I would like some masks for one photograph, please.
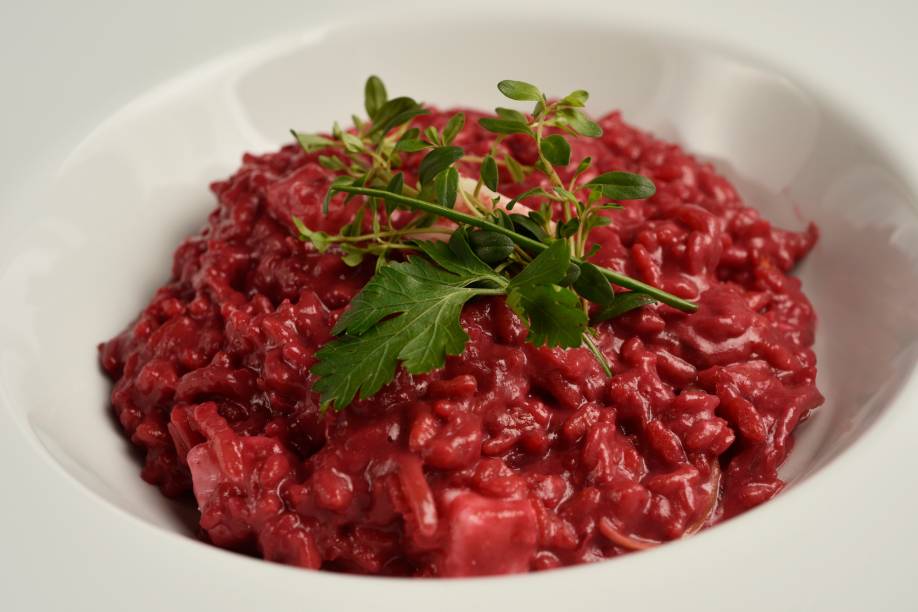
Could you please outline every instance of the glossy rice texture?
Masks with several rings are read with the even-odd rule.
[[[690,316],[656,304],[600,325],[598,343],[615,371],[608,379],[586,350],[539,349],[525,343],[525,329],[500,298],[481,299],[466,306],[461,320],[471,339],[463,355],[448,358],[445,368],[419,377],[401,373],[377,395],[337,413],[320,413],[310,370],[316,350],[329,340],[331,327],[373,272],[373,262],[349,269],[334,252],[321,254],[297,239],[290,216],[299,216],[313,229],[333,232],[352,219],[357,203],[334,198],[329,216],[320,207],[332,174],[294,145],[266,155],[246,155],[236,174],[211,186],[218,202],[203,230],[177,247],[170,278],[130,327],[100,347],[101,365],[114,382],[111,405],[128,438],[146,453],[142,476],[169,496],[195,496],[202,536],[215,545],[306,568],[401,576],[458,576],[523,572],[605,559],[691,534],[772,498],[783,486],[776,472],[793,446],[793,430],[824,400],[815,386],[814,311],[790,270],[815,245],[815,227],[800,233],[774,228],[714,170],[672,145],[627,125],[616,112],[601,119],[603,137],[573,141],[573,160],[591,155],[594,169],[635,171],[655,180],[657,195],[608,213],[613,223],[592,232],[600,251],[591,260],[700,303],[698,312]],[[492,140],[469,111],[467,125],[456,141],[470,154],[485,155]],[[537,156],[531,141],[514,135],[499,147],[525,165]],[[515,184],[502,167],[501,191],[514,196],[538,181]],[[435,112],[419,121],[442,125],[450,114]],[[405,160],[410,175],[421,157],[418,153]]]

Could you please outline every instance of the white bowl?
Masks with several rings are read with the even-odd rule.
[[[269,602],[271,608],[349,609],[371,601],[376,609],[461,609],[488,604],[544,609],[584,609],[631,604],[661,610],[673,601],[700,607],[744,600],[747,610],[766,609],[788,595],[803,609],[846,609],[854,600],[832,576],[855,575],[856,557],[876,551],[875,538],[918,544],[912,513],[917,509],[913,455],[896,458],[892,451],[909,449],[914,434],[918,345],[918,223],[914,195],[903,181],[899,162],[884,149],[884,135],[865,131],[835,103],[759,60],[671,33],[664,34],[582,17],[481,20],[471,13],[450,17],[356,17],[245,49],[192,71],[146,93],[104,121],[55,170],[44,174],[45,190],[29,199],[29,221],[0,224],[5,248],[0,267],[0,404],[19,435],[35,440],[29,460],[44,452],[63,470],[42,475],[47,488],[67,487],[67,500],[96,495],[91,505],[99,520],[70,526],[106,543],[112,555],[98,569],[122,577],[121,563],[138,568],[182,601],[219,601],[224,610],[246,609],[254,601]],[[168,275],[173,248],[201,225],[214,203],[206,184],[233,171],[243,151],[267,151],[286,141],[288,128],[322,129],[361,106],[361,85],[368,73],[382,74],[390,90],[437,104],[488,108],[502,103],[494,85],[501,77],[531,80],[552,93],[587,87],[594,113],[621,107],[626,119],[711,160],[773,221],[792,228],[815,220],[823,237],[799,272],[820,317],[816,347],[825,406],[799,430],[797,445],[782,473],[792,486],[775,500],[727,524],[680,543],[599,564],[534,575],[471,581],[388,581],[295,570],[252,560],[192,540],[193,512],[168,501],[138,478],[138,462],[108,413],[109,384],[98,371],[94,346],[126,326]],[[918,559],[913,550],[884,548],[879,571],[894,573]],[[36,531],[31,554],[56,546],[37,523],[23,525]],[[2,474],[14,483],[29,475],[5,461]],[[817,591],[795,586],[802,572]],[[206,598],[195,588],[195,575],[208,585]],[[156,609],[155,598],[137,605]]]

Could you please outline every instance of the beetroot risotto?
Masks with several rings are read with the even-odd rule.
[[[712,166],[624,122],[617,112],[594,122],[580,111],[586,91],[553,101],[525,83],[504,80],[499,87],[509,98],[537,102],[531,115],[499,108],[499,116],[426,110],[407,98],[388,99],[380,81],[367,84],[368,121],[347,132],[305,136],[275,153],[245,156],[237,173],[210,186],[219,203],[200,233],[187,239],[175,252],[170,278],[127,330],[100,347],[102,367],[114,382],[111,403],[124,432],[146,454],[141,476],[171,498],[194,494],[202,536],[215,545],[306,568],[398,576],[459,576],[523,572],[601,560],[683,537],[754,507],[782,490],[777,471],[793,446],[793,431],[824,399],[815,388],[814,311],[790,270],[815,245],[815,226],[801,233],[771,227]],[[431,277],[460,297],[442,317],[407,328],[412,300],[428,291]],[[374,352],[402,324],[405,348]],[[362,322],[356,320],[373,299],[396,305]],[[461,276],[457,248],[482,271],[472,278]],[[558,275],[535,278],[554,255]],[[402,199],[378,196],[385,188]]]

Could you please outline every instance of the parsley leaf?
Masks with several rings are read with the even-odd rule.
[[[329,237],[325,232],[318,231],[314,231],[307,227],[301,219],[294,216],[292,220],[298,232],[298,236],[301,241],[310,242],[320,254],[326,252],[330,246]]]
[[[587,317],[580,305],[577,295],[571,290],[553,285],[531,285],[516,288],[508,293],[507,304],[522,318],[528,323],[529,331],[527,341],[536,346],[546,345],[551,347],[558,346],[569,348],[580,347],[587,327]]]
[[[542,252],[518,274],[512,278],[508,286],[508,291],[529,285],[541,285],[557,283],[566,275],[570,262],[570,248],[567,242],[560,240],[556,240],[546,250]]]
[[[388,264],[382,267],[352,302],[332,332],[341,336],[323,347],[315,354],[319,361],[310,370],[319,378],[314,387],[321,395],[322,406],[341,409],[348,405],[358,393],[361,399],[371,396],[392,379],[400,361],[409,373],[423,373],[444,366],[446,355],[461,355],[468,338],[460,323],[461,310],[465,303],[476,296],[504,293],[502,289],[472,286],[483,281],[505,284],[505,280],[475,257],[461,236],[449,245],[442,243],[421,243],[420,248],[444,268],[437,267],[421,257],[412,257],[406,262]]]
[[[535,345],[574,347],[580,346],[587,326],[587,318],[576,294],[570,290],[555,285],[566,276],[570,263],[570,254],[568,242],[557,240],[541,253],[517,275],[512,278],[507,286],[507,304],[528,324],[529,330],[527,341]]]

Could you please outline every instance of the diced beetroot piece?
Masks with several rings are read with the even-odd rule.
[[[447,511],[448,537],[441,566],[443,576],[469,576],[514,573],[528,570],[536,550],[538,526],[533,508],[529,500],[509,500],[491,499],[469,492],[458,494],[451,502]]]

